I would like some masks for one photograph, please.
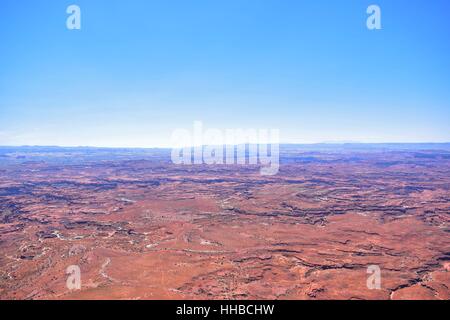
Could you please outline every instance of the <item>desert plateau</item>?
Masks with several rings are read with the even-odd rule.
[[[86,148],[0,147],[0,299],[283,299],[292,300],[315,299],[433,299],[448,300],[450,296],[450,146],[444,145],[375,145],[311,146],[281,145],[280,172],[274,176],[261,176],[256,165],[175,165],[170,162],[170,149],[106,149]],[[74,265],[81,269],[81,288],[73,291],[67,287],[67,268]],[[381,289],[369,289],[367,268],[372,265],[380,266]]]

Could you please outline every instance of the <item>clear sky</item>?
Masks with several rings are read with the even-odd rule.
[[[191,128],[196,119],[209,128],[280,128],[282,142],[301,143],[333,141],[386,142],[450,142],[450,1],[445,0],[169,0],[0,0],[0,145],[34,145],[146,147],[170,145],[171,133],[178,128]],[[366,26],[366,8],[373,3],[379,5],[382,13],[382,30],[369,31]],[[81,9],[81,30],[68,30],[66,7],[76,3]]]

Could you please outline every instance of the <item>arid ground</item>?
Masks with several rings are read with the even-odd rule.
[[[261,176],[257,166],[172,165],[169,150],[24,148],[0,148],[0,299],[450,299],[450,146],[400,146],[319,147],[282,146],[280,172],[274,176]],[[81,273],[81,290],[68,290],[66,269],[72,265],[79,266]],[[367,267],[378,265],[381,271],[381,289],[369,289]]]

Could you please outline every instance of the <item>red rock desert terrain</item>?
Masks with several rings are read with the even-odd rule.
[[[29,148],[2,148],[0,158],[0,299],[450,299],[450,152],[439,148],[367,147],[332,148],[284,146],[281,150],[280,171],[276,176],[262,176],[256,166],[216,165],[175,165],[170,162],[170,150],[136,150]],[[72,265],[79,266],[81,273],[81,290],[68,290],[66,269]],[[369,289],[367,267],[378,265],[381,272],[381,289]]]

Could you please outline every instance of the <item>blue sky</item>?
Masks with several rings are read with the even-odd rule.
[[[280,128],[282,143],[305,143],[332,141],[391,142],[450,142],[450,2],[446,0],[370,0],[238,0],[71,0],[1,0],[0,5],[0,145],[41,145],[131,147],[169,146],[172,132],[178,128],[191,129],[194,121],[201,120],[206,128]],[[366,28],[366,8],[377,3],[382,10],[382,30],[371,31]],[[66,8],[73,3],[81,7],[81,30],[68,30]]]

